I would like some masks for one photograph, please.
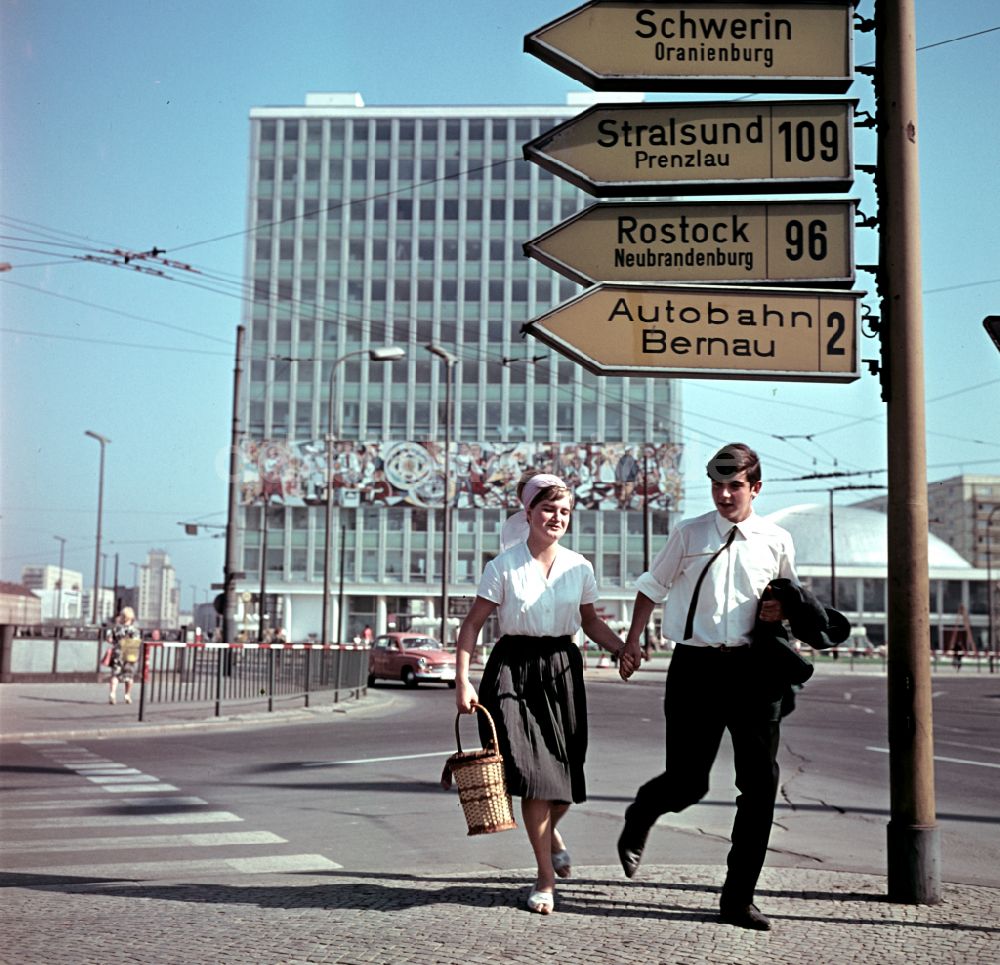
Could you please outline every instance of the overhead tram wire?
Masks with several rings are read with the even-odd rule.
[[[461,172],[402,186],[392,191],[383,192],[369,197],[339,201],[322,209],[315,209],[296,214],[284,219],[262,223],[250,228],[197,242],[172,247],[168,252],[171,253],[219,241],[252,234],[284,224],[292,221],[315,217],[322,211],[335,211],[347,205],[364,204],[369,200],[380,199],[395,196],[442,181],[451,180],[473,170],[481,170],[505,165],[521,159],[512,157],[475,167],[465,169]],[[224,290],[193,281],[190,276],[170,275],[164,268],[158,268],[157,275],[167,280],[172,280],[214,293],[228,295],[249,303],[253,302],[253,285],[246,280],[232,281],[223,274],[214,274],[208,269],[197,269],[206,281],[215,281],[219,284],[226,285],[230,290]],[[366,319],[343,312],[328,312],[324,305],[323,313],[315,312],[315,303],[299,301],[300,309],[312,305],[317,321],[338,323],[356,321],[361,325],[365,324]],[[558,391],[575,391],[574,387],[568,387],[557,381],[556,386]],[[596,395],[597,387],[580,384],[581,398],[588,389],[593,389]],[[609,398],[609,402],[619,402],[625,405],[632,405],[621,398],[617,399]],[[48,232],[52,232],[56,229],[44,228]],[[374,320],[367,320],[369,325]],[[822,432],[837,431],[833,429]],[[866,418],[858,421],[868,421]],[[491,360],[486,356],[485,361]],[[979,36],[976,34],[967,36]],[[954,38],[957,40],[966,38]]]
[[[150,350],[161,352],[174,352],[184,354],[194,354],[221,357],[231,357],[231,352],[226,352],[195,349],[188,347],[175,347],[126,342],[108,339],[99,339],[76,335],[70,336],[2,326],[0,332],[15,334],[28,337],[42,338],[79,343],[106,345],[122,348]]]
[[[228,345],[232,343],[232,339],[213,335],[193,329],[175,325],[84,300],[57,292],[51,291],[8,279],[4,279],[4,284],[43,294],[112,314],[186,334],[204,338],[213,341]]]

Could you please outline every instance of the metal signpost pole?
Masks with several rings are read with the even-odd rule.
[[[890,820],[887,827],[889,899],[912,904],[936,904],[941,900],[939,838],[935,812],[931,680],[928,652],[930,638],[923,328],[921,297],[920,237],[914,0],[878,0],[876,7],[876,88],[879,140],[880,263],[886,344],[884,354],[888,441],[888,618],[888,692],[890,771]]]

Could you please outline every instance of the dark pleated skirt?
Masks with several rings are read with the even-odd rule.
[[[480,702],[494,719],[509,792],[514,796],[565,803],[586,801],[584,767],[588,738],[582,655],[570,637],[537,637],[506,635],[497,642],[488,660],[478,692]],[[480,734],[484,747],[491,738],[488,722],[479,714]]]

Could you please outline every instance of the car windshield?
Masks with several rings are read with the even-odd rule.
[[[404,640],[404,645],[407,649],[428,650],[442,650],[440,642],[430,637],[411,637]]]

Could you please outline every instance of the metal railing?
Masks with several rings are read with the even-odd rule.
[[[335,703],[347,695],[359,698],[367,688],[369,647],[356,645],[181,643],[145,641],[139,671],[139,721],[144,720],[147,709],[154,705],[197,703],[214,705],[214,716],[220,716],[225,705],[266,703],[268,712],[275,710],[275,701],[301,699],[309,707],[311,694],[321,692],[331,693]]]

